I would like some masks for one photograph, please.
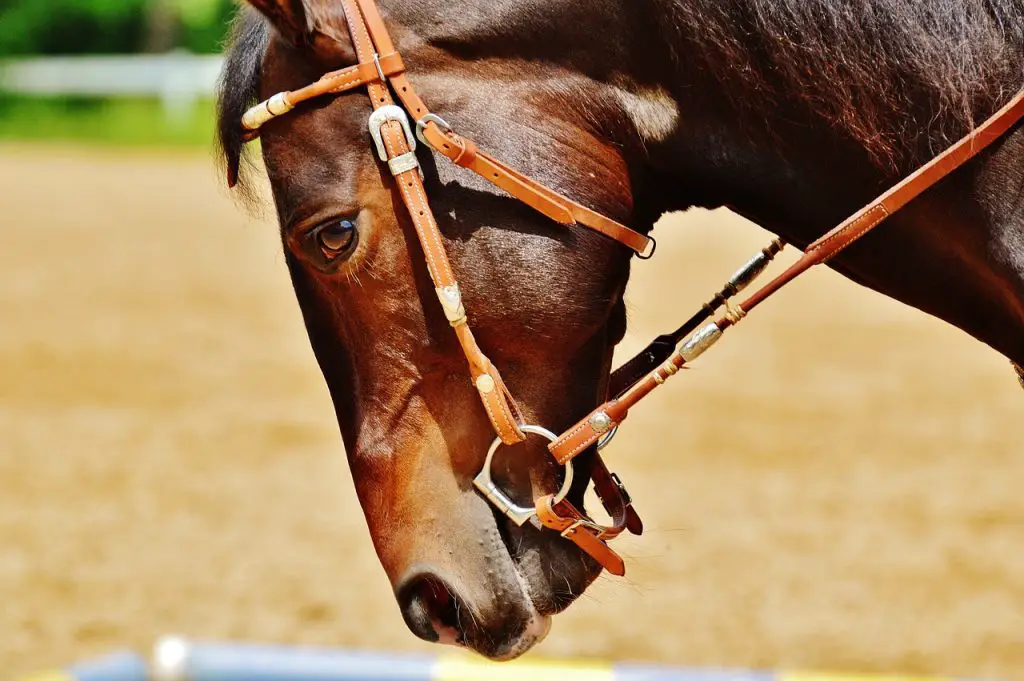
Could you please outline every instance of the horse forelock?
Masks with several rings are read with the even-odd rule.
[[[255,205],[257,198],[255,190],[249,180],[255,167],[244,139],[240,121],[246,110],[259,99],[261,65],[270,40],[270,26],[256,11],[241,6],[235,18],[219,83],[217,105],[217,135],[225,170],[234,173],[237,168],[237,180],[238,196],[251,207]]]

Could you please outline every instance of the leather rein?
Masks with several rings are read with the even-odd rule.
[[[247,141],[257,138],[262,125],[311,99],[366,87],[373,107],[368,126],[379,159],[389,167],[416,230],[441,306],[468,360],[470,375],[497,436],[474,485],[496,508],[520,526],[528,523],[559,532],[615,575],[625,574],[623,560],[607,543],[625,531],[641,535],[643,526],[621,481],[606,466],[597,451],[591,476],[597,493],[613,522],[599,525],[568,501],[575,457],[593,448],[602,449],[613,437],[633,406],[702,354],[765,300],[811,267],[827,262],[1010,130],[1024,115],[1024,91],[970,134],[811,245],[797,262],[738,305],[731,301],[763,272],[786,244],[777,240],[741,268],[721,291],[682,327],[659,338],[613,373],[609,400],[561,435],[525,423],[498,370],[479,347],[470,328],[460,289],[427,198],[416,150],[417,140],[461,167],[470,170],[564,227],[584,226],[619,242],[646,260],[656,249],[656,241],[573,201],[518,172],[478,148],[471,140],[456,133],[445,120],[430,111],[409,82],[401,55],[396,50],[374,0],[341,0],[359,63],[325,75],[316,82],[299,90],[279,93],[251,108],[241,119]],[[566,472],[559,492],[541,497],[530,507],[519,506],[491,479],[492,460],[501,446],[521,443],[530,434],[549,439],[549,451]],[[230,169],[229,184],[235,184],[236,169]],[[719,308],[725,311],[710,323]]]

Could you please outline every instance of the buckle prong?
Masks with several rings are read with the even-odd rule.
[[[581,527],[591,531],[596,539],[603,541],[607,535],[606,530],[595,522],[582,519],[578,519],[560,533],[562,537],[568,539],[568,535]]]

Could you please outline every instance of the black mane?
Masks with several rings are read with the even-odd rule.
[[[682,68],[691,68],[694,60],[723,85],[735,103],[756,102],[762,112],[772,105],[801,106],[803,115],[827,120],[830,125],[864,145],[877,161],[892,168],[916,165],[969,132],[972,127],[991,114],[1024,86],[1024,4],[1019,0],[656,0],[666,9],[678,49],[677,58]]]
[[[681,69],[698,67],[715,77],[739,107],[755,101],[762,112],[766,102],[801,106],[806,115],[824,120],[865,147],[880,164],[890,168],[913,167],[959,138],[1024,86],[1024,2],[1020,0],[652,0],[662,14]],[[239,120],[246,109],[257,101],[261,60],[269,40],[269,25],[254,11],[244,7],[238,14],[227,51],[218,104],[219,141],[229,170],[241,164],[242,175],[252,167],[246,162]]]
[[[253,165],[245,153],[245,145],[240,121],[246,110],[257,102],[259,96],[261,63],[270,38],[269,24],[253,10],[243,7],[237,13],[233,26],[218,90],[217,113],[217,134],[227,173],[233,178],[237,177],[239,186],[245,199],[251,202],[255,199],[249,192],[250,185],[244,180]]]

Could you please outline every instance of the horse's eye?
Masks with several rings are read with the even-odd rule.
[[[317,244],[328,260],[334,260],[347,253],[355,243],[357,234],[356,226],[354,221],[344,219],[330,222],[318,229],[316,233]]]

